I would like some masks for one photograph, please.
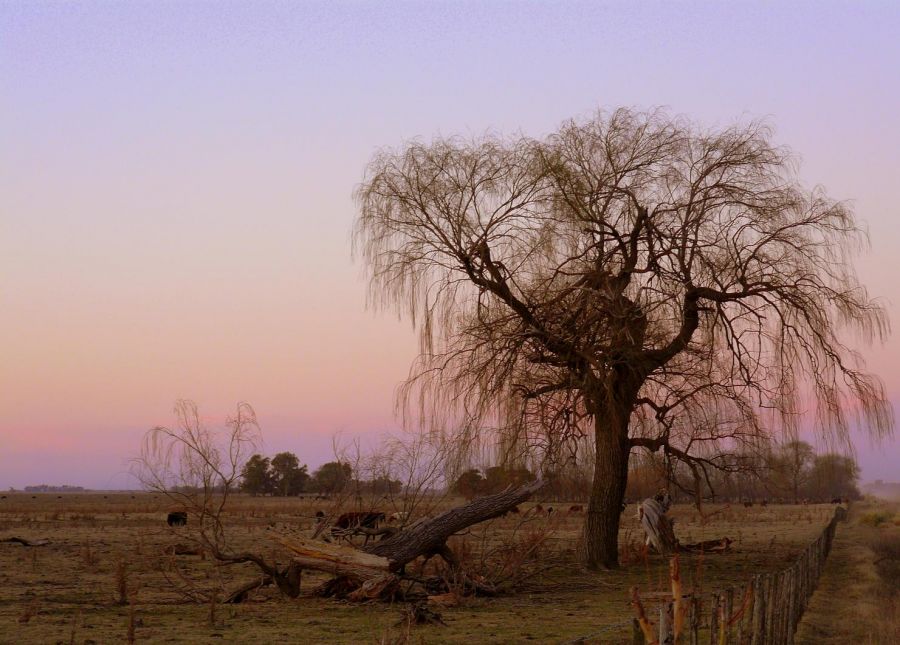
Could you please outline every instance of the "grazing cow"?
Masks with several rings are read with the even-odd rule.
[[[754,505],[752,501],[746,500],[743,503],[744,507],[750,508],[751,507]]]
[[[552,515],[552,514],[554,511],[553,507],[548,507],[546,512],[548,516]]]
[[[768,506],[768,501],[769,500],[765,499],[761,501],[761,506],[766,507]]]
[[[569,509],[569,513],[571,514],[575,514],[582,513],[583,511],[583,506],[581,505],[572,505]]]
[[[831,500],[832,505],[833,504],[840,504],[842,503],[842,499],[840,497],[836,497]]]
[[[358,529],[377,529],[379,524],[385,521],[386,517],[384,512],[374,511],[354,512],[350,512],[340,515],[331,529],[333,535],[336,535],[343,530]],[[365,543],[369,541],[370,535],[366,534]]]
[[[168,513],[167,519],[167,523],[169,527],[180,526],[185,526],[187,523],[187,512],[181,511]]]

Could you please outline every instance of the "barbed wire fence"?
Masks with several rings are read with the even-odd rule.
[[[837,524],[847,518],[847,509],[838,507],[828,524],[814,541],[806,547],[791,565],[783,570],[756,575],[745,584],[706,594],[685,594],[681,603],[686,605],[682,632],[678,641],[698,645],[708,643],[712,645],[790,645],[803,614],[816,588],[832,546]],[[655,640],[649,640],[635,617],[605,626],[596,631],[564,642],[559,645],[585,645],[602,642],[603,636],[631,625],[631,642],[635,645],[666,645],[675,643],[673,604],[670,600],[658,606],[658,621],[653,627]]]

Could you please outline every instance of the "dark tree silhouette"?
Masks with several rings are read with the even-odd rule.
[[[241,472],[241,482],[240,487],[242,491],[254,495],[264,495],[273,492],[274,486],[270,469],[270,462],[269,458],[265,458],[258,454],[253,454],[245,464]]]
[[[352,476],[352,468],[348,463],[334,462],[327,462],[314,472],[313,479],[314,485],[318,491],[328,494],[336,493],[341,491],[350,483]]]
[[[661,450],[688,465],[698,482],[709,469],[726,465],[723,454],[758,443],[779,429],[794,430],[801,401],[811,403],[819,428],[833,437],[846,437],[852,413],[877,436],[890,432],[894,421],[880,382],[863,371],[860,359],[841,341],[844,331],[860,332],[864,340],[882,340],[889,330],[885,314],[855,277],[850,256],[864,239],[847,205],[800,187],[789,154],[771,143],[769,130],[757,123],[708,132],[682,118],[622,110],[567,124],[544,140],[483,138],[472,142],[453,139],[411,144],[375,156],[356,195],[360,209],[354,245],[366,264],[375,301],[410,314],[421,333],[421,356],[403,393],[406,410],[419,402],[419,418],[438,428],[463,418],[460,446],[468,446],[493,414],[509,450],[543,450],[545,458],[556,458],[562,447],[586,435],[593,441],[593,480],[584,529],[586,565],[616,567],[619,518],[631,449]]]
[[[282,452],[275,455],[271,460],[270,468],[273,490],[280,496],[293,496],[303,492],[310,478],[308,474],[306,465],[300,466],[298,457],[290,452]]]

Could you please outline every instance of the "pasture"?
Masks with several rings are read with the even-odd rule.
[[[516,555],[531,550],[534,556],[522,565],[530,573],[517,582],[517,592],[494,598],[465,598],[456,606],[438,607],[446,626],[407,626],[401,620],[405,604],[354,604],[309,596],[309,592],[327,576],[304,572],[301,598],[287,601],[272,586],[258,590],[244,603],[228,605],[210,601],[212,589],[220,594],[260,575],[251,564],[220,566],[207,557],[166,553],[168,546],[188,543],[192,527],[168,527],[165,518],[174,505],[162,495],[120,493],[48,494],[7,493],[0,501],[0,537],[47,538],[51,544],[39,548],[0,542],[0,642],[67,643],[165,642],[184,643],[210,642],[387,643],[563,642],[616,624],[595,642],[631,642],[629,588],[636,585],[648,602],[669,589],[668,562],[659,556],[641,557],[642,538],[634,504],[624,511],[620,539],[623,566],[619,572],[587,573],[573,565],[583,516],[564,502],[542,502],[563,511],[550,515],[527,512],[534,504],[523,505],[521,513],[496,519],[451,540],[451,546],[473,571],[498,572]],[[710,590],[745,581],[750,575],[785,567],[821,530],[833,514],[833,505],[746,507],[739,505],[705,507],[705,522],[692,505],[674,505],[675,532],[684,543],[726,537],[734,541],[728,554],[682,555],[682,576],[686,590]],[[233,550],[253,550],[284,563],[288,557],[272,539],[272,532],[310,534],[317,510],[329,511],[328,502],[294,498],[256,498],[237,496],[231,499],[224,519]]]

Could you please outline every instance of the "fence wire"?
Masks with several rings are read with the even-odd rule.
[[[700,628],[709,629],[711,641],[723,645],[748,642],[754,645],[780,645],[792,643],[794,633],[816,587],[831,548],[837,523],[847,518],[847,509],[838,506],[829,523],[818,537],[802,551],[791,566],[779,571],[754,576],[748,583],[719,592],[703,594],[703,598],[692,596],[687,604],[689,615],[685,616],[685,634],[692,643],[699,643]],[[634,625],[634,618],[605,626],[592,633],[561,642],[560,645],[579,645],[598,638],[614,630]],[[707,616],[702,615],[704,605],[710,609]],[[635,642],[643,642],[643,636]]]

